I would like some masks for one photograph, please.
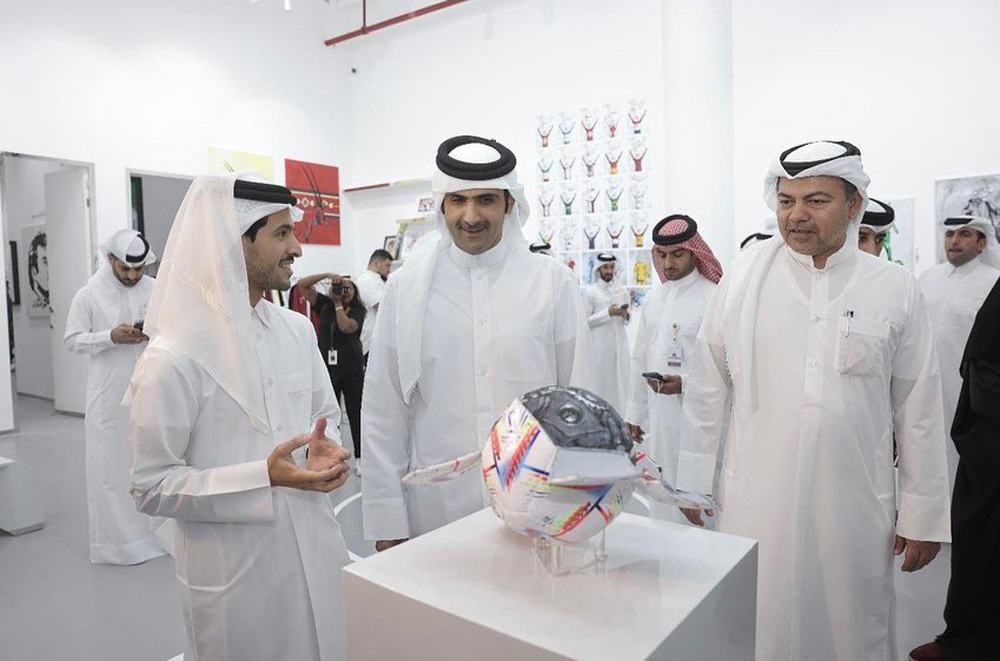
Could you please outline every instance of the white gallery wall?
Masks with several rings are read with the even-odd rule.
[[[742,237],[758,228],[767,211],[762,199],[762,177],[770,160],[785,147],[816,138],[846,139],[858,145],[873,183],[869,191],[881,199],[916,198],[917,271],[934,264],[934,185],[935,179],[1000,173],[1000,87],[996,83],[996,67],[1000,57],[996,28],[1000,21],[1000,3],[990,0],[823,0],[760,0],[745,2],[733,1],[733,55],[736,235]]]
[[[127,169],[166,173],[199,174],[207,171],[209,145],[273,155],[276,179],[283,182],[285,158],[350,167],[350,105],[344,57],[323,45],[330,8],[324,2],[297,1],[294,12],[283,12],[281,2],[267,1],[252,5],[242,0],[159,0],[139,3],[123,0],[83,3],[72,0],[34,0],[27,2],[0,0],[0,151],[95,163],[96,242],[131,223]],[[18,384],[21,391],[51,398],[52,389],[51,351],[40,350],[48,345],[47,326],[38,333],[24,333],[45,320],[23,320],[17,312],[18,351],[29,351],[34,360],[19,360]],[[344,222],[341,247],[307,246],[298,270],[354,269],[352,226]],[[0,431],[13,427],[10,417],[0,415]],[[9,372],[8,359],[0,356],[0,375]]]
[[[662,159],[663,92],[660,0],[476,0],[334,47],[343,50],[356,73],[351,78],[353,169],[345,178],[349,186],[432,176],[437,146],[444,138],[465,133],[494,137],[510,147],[518,157],[530,200],[535,197],[535,116],[642,97],[648,100],[652,139],[651,158]],[[394,219],[416,215],[415,202],[420,191],[429,191],[429,183],[400,190],[367,192],[348,195],[352,222],[364,229],[356,260],[359,264],[395,230]],[[380,14],[368,21],[378,20],[425,3],[400,0],[376,2]],[[662,182],[650,182],[654,210],[662,205]],[[652,163],[650,167],[661,172],[662,163]],[[535,224],[528,223],[533,241]]]
[[[350,112],[347,73],[340,54],[322,44],[328,33],[329,8],[323,1],[299,0],[288,13],[277,0],[249,4],[246,0],[104,0],[95,4],[72,0],[0,1],[0,150],[96,163],[97,240],[101,240],[130,223],[127,169],[193,175],[206,172],[208,145],[273,155],[276,179],[283,182],[285,158],[336,165],[350,169]],[[309,246],[302,268],[333,262],[352,269],[350,225],[345,223],[344,247]]]

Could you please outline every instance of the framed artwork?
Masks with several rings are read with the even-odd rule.
[[[395,261],[398,255],[398,235],[391,235],[384,238],[383,249],[390,253]]]
[[[250,170],[260,173],[270,181],[274,181],[274,161],[273,156],[209,146],[208,151],[208,171],[212,174],[224,174]]]
[[[285,159],[285,184],[296,198],[296,206],[303,211],[303,219],[295,225],[295,233],[297,240],[301,243],[329,245],[341,245],[341,225],[339,187],[339,169],[334,166]]]
[[[50,308],[49,287],[49,273],[47,251],[47,239],[46,224],[28,225],[22,227],[22,246],[26,248],[28,281],[30,292],[27,296],[28,317],[49,317],[51,312]]]
[[[21,301],[20,295],[19,276],[19,265],[16,241],[9,241],[8,252],[6,256],[6,280],[7,294],[11,301],[12,305],[20,305]]]
[[[943,221],[950,216],[966,215],[982,217],[990,220],[996,234],[1000,237],[1000,174],[940,180],[936,182],[936,212],[935,235],[937,239],[936,252],[936,263],[941,263],[945,261],[943,242],[944,234]]]

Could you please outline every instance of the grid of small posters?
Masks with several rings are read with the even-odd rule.
[[[536,159],[534,174],[538,192],[533,204],[533,217],[538,219],[538,239],[552,244],[552,255],[575,271],[581,286],[592,282],[598,252],[609,252],[618,256],[618,277],[629,291],[633,305],[638,306],[649,287],[656,282],[650,259],[651,218],[649,176],[655,165],[648,153],[650,123],[645,99],[632,99],[628,101],[538,115],[535,131]]]

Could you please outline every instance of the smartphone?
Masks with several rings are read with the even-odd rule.
[[[659,373],[655,372],[645,372],[641,374],[644,378],[657,380],[660,381],[665,381],[664,376]]]

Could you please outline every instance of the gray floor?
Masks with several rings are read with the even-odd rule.
[[[44,477],[47,497],[45,529],[15,537],[0,532],[0,661],[166,661],[183,652],[183,628],[171,557],[167,556],[133,567],[93,565],[89,562],[84,460],[84,420],[54,413],[51,402],[21,396],[14,406],[19,432],[0,437],[0,454],[37,468]],[[368,556],[374,549],[361,541],[360,501],[358,497],[337,510],[351,553]],[[330,496],[337,506],[359,492],[358,479],[353,476],[345,486]]]

